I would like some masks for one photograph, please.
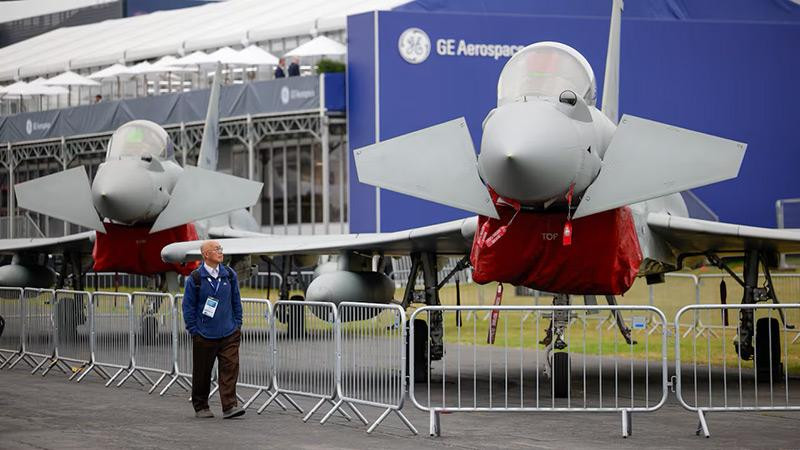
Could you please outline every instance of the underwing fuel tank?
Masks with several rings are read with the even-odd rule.
[[[336,304],[343,302],[354,302],[387,304],[393,299],[395,288],[394,282],[383,273],[369,271],[359,272],[338,270],[321,274],[311,282],[306,291],[306,301],[330,302]],[[345,321],[369,319],[380,310],[369,310],[357,317],[341,317]]]
[[[11,263],[0,267],[0,286],[5,287],[15,287],[50,288],[55,284],[56,276],[55,272],[47,266],[33,265],[24,265]]]

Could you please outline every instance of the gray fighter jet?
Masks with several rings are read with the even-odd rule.
[[[159,252],[163,246],[141,246],[143,241],[154,240],[157,244],[170,242],[169,229],[191,223],[201,238],[226,235],[247,236],[259,230],[255,220],[245,209],[256,202],[264,184],[216,172],[217,158],[219,90],[219,69],[212,87],[204,133],[197,167],[181,167],[175,160],[173,144],[163,127],[149,121],[137,120],[126,123],[114,132],[108,146],[105,161],[101,164],[91,185],[84,167],[78,167],[15,185],[17,202],[21,208],[49,215],[94,230],[58,238],[14,239],[0,241],[0,253],[13,254],[12,264],[0,267],[0,286],[51,287],[56,275],[45,264],[48,253],[65,253],[63,273],[69,264],[79,283],[85,262],[81,260],[90,254],[112,254],[125,246],[125,240],[137,239],[139,244],[137,252],[155,252],[151,255],[131,254],[123,257],[160,262]],[[150,274],[168,267],[145,267],[142,273]],[[126,263],[116,270],[130,272],[131,264]],[[136,238],[132,230],[140,230]],[[116,248],[97,248],[106,245]],[[96,233],[104,234],[100,240]]]
[[[481,216],[391,233],[232,239],[221,240],[227,254],[298,255],[339,254],[338,267],[319,276],[308,286],[306,300],[390,302],[394,293],[390,282],[378,272],[381,258],[394,255],[411,255],[412,266],[402,305],[420,301],[430,305],[439,304],[437,290],[445,283],[437,277],[437,256],[465,256],[455,270],[463,269],[475,241],[482,238],[478,223],[504,220],[498,212],[498,197],[530,218],[560,210],[568,220],[586,218],[625,206],[631,213],[635,231],[622,244],[639,247],[641,264],[627,268],[651,282],[663,281],[663,273],[682,269],[687,258],[697,258],[733,273],[725,258],[744,255],[744,278],[734,277],[744,288],[743,304],[777,299],[768,274],[781,252],[800,252],[800,231],[768,229],[691,218],[680,192],[737,176],[746,148],[745,144],[624,114],[617,125],[621,1],[613,0],[602,109],[596,108],[595,74],[586,59],[572,47],[554,42],[535,43],[518,52],[505,65],[498,83],[498,104],[484,119],[481,147],[477,160],[464,118],[454,120],[353,151],[360,182],[477,213]],[[753,358],[753,315],[743,311],[736,347],[743,360]],[[166,261],[178,262],[199,258],[199,241],[168,245],[161,254]],[[431,361],[443,356],[441,317],[433,316],[430,325],[431,348],[414,354],[424,356],[429,349]],[[561,285],[557,291],[545,280],[533,287],[557,293],[555,304],[569,304],[569,294],[588,294],[583,288]],[[552,326],[554,333],[545,342],[549,349],[564,349],[564,319]],[[560,226],[534,235],[532,239],[561,240],[565,229]],[[424,277],[424,290],[416,293],[414,283],[420,270]],[[583,239],[601,240],[606,237],[585,229]],[[618,327],[627,340],[631,335],[618,316]],[[766,275],[767,286],[758,285],[760,271]],[[615,303],[614,292],[605,292],[607,301]],[[482,257],[473,253],[473,266]]]

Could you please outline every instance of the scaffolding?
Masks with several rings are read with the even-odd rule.
[[[220,121],[220,171],[265,183],[260,201],[251,210],[264,232],[278,234],[347,233],[347,196],[348,164],[345,114],[325,110],[324,106],[318,109],[285,113],[230,117]],[[81,227],[16,207],[13,188],[14,184],[78,166],[84,166],[91,181],[104,159],[111,132],[30,142],[6,143],[0,154],[0,188],[2,192],[2,215],[5,219],[0,224],[0,238],[53,237],[84,231]],[[196,164],[203,132],[203,121],[163,126],[175,144],[177,161],[185,166]],[[13,226],[21,216],[36,225],[28,227]],[[19,236],[21,229],[36,230],[35,236]]]

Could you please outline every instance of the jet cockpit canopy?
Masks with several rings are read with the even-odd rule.
[[[504,66],[498,82],[498,107],[504,104],[514,102],[525,96],[537,96],[558,97],[564,91],[569,90],[583,98],[587,105],[592,106],[596,105],[596,83],[593,71],[587,60],[574,48],[555,42],[540,42],[528,46],[516,53]]]
[[[113,134],[110,141],[106,159],[120,159],[133,157],[137,158],[150,157],[162,160],[174,158],[174,147],[170,137],[164,129],[156,123],[145,120],[134,120],[119,127]]]

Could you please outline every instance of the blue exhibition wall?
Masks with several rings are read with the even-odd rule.
[[[800,196],[800,185],[794,173],[800,166],[800,143],[793,132],[800,122],[798,80],[800,69],[800,24],[770,22],[738,22],[628,18],[622,23],[621,112],[627,113],[748,143],[748,148],[739,178],[694,190],[720,216],[720,220],[762,226],[775,226],[774,200]],[[460,43],[522,46],[544,40],[564,42],[580,51],[593,66],[600,92],[602,88],[609,18],[400,12],[363,13],[348,19],[348,109],[350,150],[461,116],[466,117],[475,145],[479,148],[482,121],[488,111],[495,106],[497,77],[508,57],[459,55]],[[465,217],[469,213],[381,190],[380,205],[380,231],[391,231]],[[350,161],[350,228],[352,232],[376,231],[375,188],[358,183],[355,167]],[[399,35],[411,27],[425,31],[431,42],[430,56],[415,65],[403,60],[398,49]],[[447,54],[448,39],[452,39],[454,54]],[[375,38],[378,42],[378,61],[375,65]]]

